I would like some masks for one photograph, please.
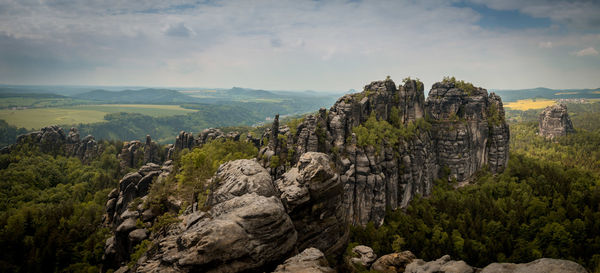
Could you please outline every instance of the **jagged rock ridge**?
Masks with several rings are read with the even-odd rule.
[[[61,127],[54,125],[51,126],[44,127],[38,131],[33,132],[18,136],[15,144],[3,148],[1,153],[9,153],[11,150],[23,145],[35,146],[39,148],[41,152],[56,155],[60,155],[76,157],[85,162],[89,162],[100,155],[104,149],[91,135],[81,138],[77,128],[71,128],[67,134]]]
[[[564,104],[556,104],[547,107],[540,113],[539,120],[539,135],[546,137],[548,139],[552,139],[560,136],[564,136],[575,131],[572,123],[569,117],[567,110],[567,106]]]
[[[433,180],[438,177],[442,169],[448,168],[450,176],[459,181],[466,181],[479,169],[487,165],[492,172],[499,172],[506,166],[508,159],[509,128],[504,119],[504,111],[500,97],[481,88],[461,89],[453,81],[445,81],[434,84],[426,101],[423,92],[423,84],[414,80],[406,80],[404,85],[397,86],[391,79],[373,82],[365,86],[363,93],[344,95],[328,111],[321,109],[317,115],[308,115],[295,131],[285,126],[279,126],[277,116],[271,129],[263,137],[269,138],[269,144],[259,152],[259,159],[275,178],[279,177],[298,161],[299,156],[306,152],[322,152],[331,154],[343,185],[343,218],[352,224],[363,225],[371,221],[378,225],[382,223],[387,208],[393,209],[406,206],[415,195],[428,195],[431,191]],[[353,129],[365,123],[373,114],[380,121],[386,121],[400,128],[412,128],[407,134],[392,140],[387,139],[373,146],[360,146]],[[285,158],[290,164],[273,164],[274,155],[278,162]]]

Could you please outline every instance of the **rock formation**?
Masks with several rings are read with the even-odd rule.
[[[483,88],[461,89],[452,80],[434,84],[427,100],[424,99],[423,84],[414,80],[406,80],[403,86],[397,86],[391,79],[367,84],[362,93],[344,95],[328,111],[321,109],[317,115],[308,115],[295,130],[275,124],[262,138],[268,138],[268,145],[259,151],[259,160],[277,180],[307,152],[330,153],[343,185],[343,218],[352,224],[364,225],[370,221],[379,226],[383,221],[386,208],[394,209],[406,206],[415,195],[429,195],[433,181],[444,167],[450,171],[450,177],[460,181],[466,181],[479,169],[487,165],[491,172],[500,172],[507,165],[509,132],[508,126],[504,120],[504,112],[501,99],[493,93],[489,94]],[[380,122],[386,121],[403,133],[395,139],[385,139],[373,145],[361,145],[354,129],[364,123],[373,116]]]
[[[130,254],[135,246],[143,240],[147,238],[149,234],[147,227],[151,225],[156,216],[156,212],[149,208],[145,208],[140,202],[132,202],[138,198],[143,201],[149,190],[152,183],[156,180],[160,180],[165,179],[172,170],[171,161],[166,161],[162,167],[151,162],[143,166],[137,171],[126,174],[119,182],[119,186],[111,191],[108,196],[108,200],[105,207],[105,224],[111,228],[113,232],[113,236],[106,241],[103,259],[106,266],[113,268],[128,260]],[[138,223],[143,223],[143,226],[139,226]]]
[[[426,262],[420,259],[414,259],[411,263],[407,265],[404,271],[406,273],[471,273],[475,272],[475,269],[467,264],[463,261],[459,261],[451,260],[450,255],[446,255],[434,261]]]
[[[104,260],[107,267],[116,268],[129,260],[129,255],[136,244],[147,238],[152,238],[154,247],[137,263],[136,272],[237,272],[273,266],[289,257],[294,251],[314,247],[326,252],[340,251],[344,246],[348,232],[345,223],[341,217],[341,183],[328,156],[321,153],[305,153],[292,169],[276,182],[272,180],[271,175],[255,160],[240,159],[222,164],[210,181],[210,192],[205,204],[195,204],[187,208],[180,218],[181,223],[173,225],[161,234],[149,234],[148,228],[154,224],[155,213],[144,206],[149,187],[154,178],[164,179],[173,168],[168,161],[162,168],[152,163],[124,176],[118,187],[110,193],[106,208],[106,221],[115,234],[106,241]],[[142,202],[132,202],[138,197]]]
[[[301,253],[288,259],[282,264],[277,267],[274,273],[332,273],[336,271],[329,267],[329,265],[323,253],[319,250],[315,248],[307,248]]]
[[[191,149],[195,147],[200,147],[206,143],[216,139],[231,139],[235,141],[240,140],[241,134],[238,132],[223,133],[220,129],[211,128],[203,130],[198,137],[194,137],[192,133],[183,131],[182,130],[176,138],[175,144],[167,149],[166,154],[168,159],[173,159],[173,155],[178,152],[184,149]],[[247,134],[246,141],[252,143],[259,148],[260,145],[260,140],[253,138],[251,134]]]
[[[106,241],[105,260],[112,269],[127,262],[132,248],[145,238],[151,239],[153,245],[132,269],[138,272],[233,272],[275,270],[285,272],[296,268],[328,273],[327,264],[320,262],[322,255],[340,254],[348,240],[348,224],[365,225],[370,221],[379,226],[383,221],[386,209],[395,209],[406,206],[415,195],[429,195],[434,179],[439,177],[442,169],[449,169],[449,179],[467,181],[478,169],[488,166],[491,172],[500,172],[507,164],[509,134],[500,97],[481,88],[468,88],[449,80],[434,85],[426,101],[422,83],[408,79],[400,87],[389,79],[368,84],[362,93],[344,95],[328,110],[322,109],[315,115],[306,116],[295,128],[279,124],[279,116],[260,139],[245,139],[262,147],[256,160],[238,160],[222,164],[215,175],[209,180],[206,201],[201,204],[190,204],[178,218],[179,222],[158,233],[148,231],[155,223],[155,214],[132,200],[139,198],[143,201],[154,177],[165,178],[172,167],[148,164],[124,177],[115,191],[111,192],[107,206],[107,222],[115,235]],[[372,264],[378,268],[408,268],[415,258],[407,253],[386,256],[375,262],[376,255],[365,246],[355,249],[354,263],[369,268]],[[168,152],[170,158],[178,151],[201,146],[214,139],[229,138],[239,141],[240,133],[225,134],[217,129],[206,129],[197,136],[182,131]],[[463,264],[442,259],[439,267],[463,268]],[[179,211],[183,201],[171,200],[175,211]],[[296,253],[313,248],[320,252],[308,251],[292,257]],[[382,136],[382,128],[395,134]],[[413,266],[420,269],[426,263],[422,261]]]
[[[587,270],[577,263],[567,260],[543,258],[527,263],[520,264],[504,263],[492,263],[481,270],[480,273],[529,273],[555,273],[587,273]]]
[[[567,106],[564,104],[557,104],[546,107],[542,112],[539,117],[539,135],[546,137],[548,139],[552,139],[559,136],[564,136],[570,133],[574,133],[574,128],[568,114],[567,110]]]
[[[378,272],[389,273],[404,272],[407,265],[411,263],[412,261],[416,259],[415,255],[409,251],[404,251],[400,253],[393,253],[384,255],[377,259],[372,265],[371,269]]]
[[[53,125],[51,126],[43,127],[41,130],[18,136],[15,144],[9,146],[4,150],[7,154],[10,150],[22,145],[35,146],[39,148],[41,152],[56,155],[62,155],[72,157],[77,157],[85,163],[90,162],[93,158],[99,157],[103,150],[103,146],[96,142],[93,136],[89,135],[81,139],[77,128],[71,128],[67,134],[60,126]]]

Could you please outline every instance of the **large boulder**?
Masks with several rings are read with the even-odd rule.
[[[574,128],[568,114],[567,110],[567,106],[564,104],[556,104],[547,107],[540,113],[539,120],[539,134],[549,139],[552,139],[559,136],[564,136],[570,133],[574,133]]]
[[[587,271],[580,265],[572,261],[556,259],[543,258],[531,262],[522,264],[504,263],[493,263],[485,267],[480,273],[560,273],[587,273]]]
[[[377,256],[374,252],[373,249],[367,246],[361,245],[360,245],[353,247],[352,252],[356,257],[351,257],[349,261],[353,264],[359,265],[367,268],[376,260]]]
[[[214,205],[207,213],[201,212],[195,212],[202,215],[194,221],[190,221],[185,227],[180,227],[170,231],[171,235],[166,237],[158,242],[155,250],[150,251],[137,268],[136,272],[238,272],[261,268],[285,258],[294,248],[297,237],[296,231],[280,200],[275,197],[264,197],[252,192]]]
[[[446,255],[434,261],[426,262],[420,259],[417,259],[407,265],[404,272],[407,273],[471,273],[475,272],[475,269],[467,264],[463,261],[457,261],[451,260],[450,255]]]
[[[412,261],[416,259],[415,255],[409,251],[404,251],[400,253],[395,253],[384,255],[377,259],[372,265],[371,269],[378,272],[389,273],[404,272],[407,265],[411,263]]]
[[[316,152],[310,152],[302,154],[296,166],[285,173],[275,183],[281,193],[280,197],[284,203],[298,233],[298,248],[303,249],[314,246],[327,254],[340,250],[345,242],[342,238],[346,232],[346,226],[344,222],[341,205],[342,191],[342,184],[328,155]]]
[[[266,197],[278,195],[274,186],[270,174],[255,160],[241,159],[224,163],[218,168],[217,172],[211,180],[211,191],[206,203],[206,205],[211,206],[233,198],[237,196],[241,196],[247,193],[254,193]]]
[[[336,271],[329,267],[329,265],[323,253],[319,250],[315,248],[308,248],[299,254],[288,259],[282,264],[277,267],[274,273],[332,273]]]

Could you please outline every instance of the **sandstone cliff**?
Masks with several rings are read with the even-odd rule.
[[[539,134],[547,138],[548,139],[552,139],[559,136],[564,136],[567,134],[574,132],[574,128],[568,114],[567,110],[567,106],[564,104],[557,104],[546,107],[540,114],[539,119]]]
[[[363,92],[343,96],[328,111],[321,109],[318,114],[307,116],[300,125],[292,130],[286,126],[279,126],[277,116],[270,131],[262,137],[269,139],[269,144],[259,152],[259,159],[276,179],[298,161],[299,156],[306,152],[321,152],[331,154],[343,185],[343,218],[353,224],[364,225],[370,221],[381,225],[387,208],[393,209],[406,206],[415,195],[428,195],[431,191],[433,180],[439,176],[441,170],[447,168],[456,181],[466,181],[479,169],[486,166],[493,172],[499,172],[507,165],[509,130],[504,118],[504,112],[501,99],[493,93],[489,94],[485,89],[462,85],[458,86],[455,81],[447,80],[434,84],[426,101],[423,92],[423,83],[408,79],[399,87],[391,79],[373,82],[365,86]],[[391,128],[396,133],[379,139],[376,126]],[[373,127],[365,126],[366,136],[357,133],[357,128],[368,122],[371,117]],[[364,138],[376,138],[370,142]]]

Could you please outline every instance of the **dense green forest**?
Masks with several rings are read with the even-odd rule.
[[[0,155],[0,244],[3,250],[0,254],[0,272],[98,272],[104,245],[109,230],[100,227],[108,192],[117,185],[118,180],[122,174],[116,155],[121,146],[117,143],[102,142],[105,149],[102,155],[86,166],[77,158],[67,158],[59,155],[55,156],[41,153],[34,147],[20,147],[9,154]]]

